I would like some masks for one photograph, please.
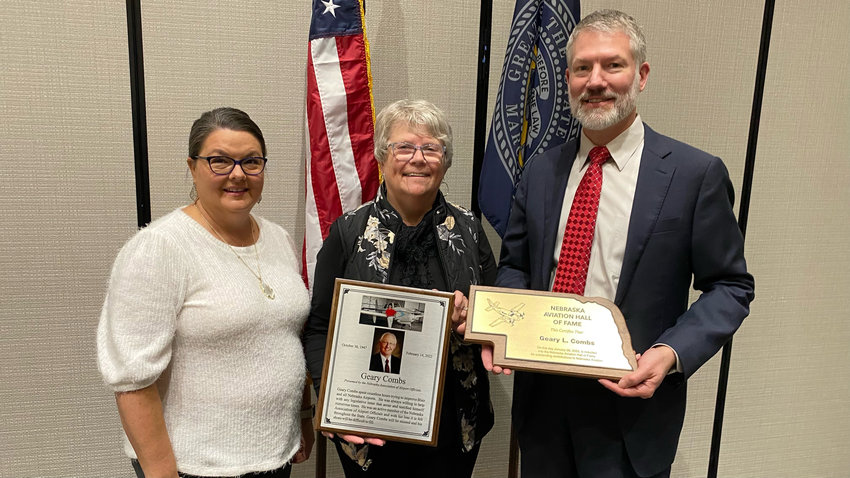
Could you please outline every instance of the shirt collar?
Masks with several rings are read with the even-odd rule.
[[[613,161],[621,172],[643,143],[644,137],[644,126],[640,116],[638,114],[634,121],[625,131],[605,145],[608,149]],[[576,159],[582,161],[582,170],[586,165],[588,156],[591,149],[595,146],[591,140],[586,137],[582,130],[579,150]]]

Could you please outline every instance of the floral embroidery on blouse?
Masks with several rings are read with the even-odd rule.
[[[463,207],[453,203],[451,203],[458,211],[469,219],[467,222],[467,229],[469,233],[477,244],[478,241],[478,232],[472,226],[477,220],[474,215],[471,211]]]
[[[460,255],[465,252],[466,246],[460,233],[453,231],[455,224],[454,216],[448,215],[442,224],[437,225],[437,235],[439,239],[447,243],[448,248],[455,254]]]
[[[464,444],[471,443],[476,443],[475,425],[469,421],[469,420],[466,416],[462,416],[460,421],[461,439]],[[469,449],[465,447],[465,449]]]
[[[379,219],[373,216],[369,216],[366,227],[359,243],[358,252],[367,252],[363,247],[363,240],[367,241],[375,249],[367,253],[366,258],[369,267],[373,269],[380,275],[382,282],[386,282],[389,267],[390,255],[388,246],[394,242],[395,235],[392,231],[380,224]]]

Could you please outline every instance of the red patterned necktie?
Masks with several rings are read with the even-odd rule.
[[[390,373],[389,359],[386,359],[385,362],[385,373]]]
[[[597,146],[590,150],[589,157],[591,162],[581,180],[572,203],[566,227],[552,291],[583,295],[585,288],[602,184],[602,165],[610,156],[609,152],[605,146]]]

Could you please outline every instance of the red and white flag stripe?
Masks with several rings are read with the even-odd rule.
[[[310,41],[307,74],[307,120],[306,203],[304,257],[305,282],[311,287],[316,255],[334,220],[344,213],[375,197],[379,179],[378,167],[373,154],[374,119],[371,92],[371,83],[365,34],[344,36],[319,38]]]

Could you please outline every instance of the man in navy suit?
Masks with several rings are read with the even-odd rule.
[[[523,477],[669,477],[685,413],[687,379],[723,346],[748,315],[755,285],[743,257],[743,240],[732,209],[734,191],[721,159],[652,131],[636,113],[636,97],[645,87],[649,72],[644,37],[634,19],[624,13],[610,10],[591,13],[576,26],[567,44],[567,80],[571,111],[583,126],[580,138],[535,157],[527,164],[518,185],[502,247],[497,286],[552,291],[573,198],[589,165],[588,155],[595,146],[606,146],[609,155],[601,164],[602,185],[582,296],[609,298],[622,310],[638,358],[636,370],[617,382],[602,379],[598,381],[546,374],[518,372],[515,378],[512,419],[519,438]],[[503,369],[492,366],[492,348],[481,353],[487,367],[498,373]],[[702,293],[699,299],[688,307],[690,282]]]

